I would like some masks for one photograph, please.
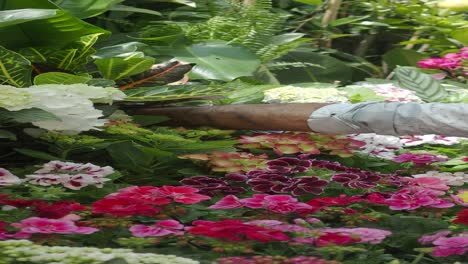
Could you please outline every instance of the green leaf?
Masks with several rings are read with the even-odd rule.
[[[112,80],[116,80],[143,72],[151,68],[154,63],[154,58],[132,58],[130,57],[125,59],[121,58],[114,57],[112,58],[97,59],[95,62],[100,72],[104,78]]]
[[[353,23],[358,21],[363,20],[369,17],[370,16],[361,16],[357,17],[349,16],[351,17],[340,18],[342,19],[337,19],[331,22],[330,23],[329,25],[334,27],[348,24]]]
[[[34,84],[36,85],[47,84],[69,84],[82,83],[86,83],[92,79],[91,77],[83,76],[79,76],[71,74],[60,72],[47,72],[49,73],[44,73],[36,76],[34,79]]]
[[[28,149],[23,149],[15,148],[14,150],[17,152],[27,156],[39,159],[48,160],[61,160],[61,159],[57,157],[44,152]]]
[[[271,70],[271,71],[282,84],[290,84],[304,82],[333,82],[337,81],[344,82],[348,82],[352,77],[352,69],[345,63],[330,56],[320,54],[309,48],[299,48],[277,59],[278,62],[286,62],[291,63],[293,62],[302,63],[305,67],[295,67],[287,69]]]
[[[415,91],[418,96],[422,99],[429,102],[439,101],[446,97],[447,93],[445,89],[440,82],[429,75],[418,71],[410,67],[398,67],[395,71],[395,76],[399,83],[401,87],[410,90]]]
[[[125,0],[78,0],[80,1],[74,0],[55,0],[54,2],[62,8],[68,11],[73,15],[77,17],[82,19],[96,16],[105,12],[109,10],[117,4],[122,2]]]
[[[119,258],[116,258],[103,262],[103,264],[128,264],[128,263],[125,259]]]
[[[463,28],[465,29],[456,30],[452,32],[452,38],[453,38],[459,41],[465,45],[466,46],[468,46],[468,28]]]
[[[196,3],[194,1],[188,0],[155,0],[153,1],[160,2],[165,2],[181,4],[189,6],[194,8],[196,7]]]
[[[0,11],[0,27],[4,27],[12,25],[19,24],[30,21],[49,18],[55,16],[58,10],[56,9],[21,9],[17,10],[12,10]]]
[[[1,129],[0,130],[0,139],[4,139],[15,140],[17,139],[15,134],[7,130]]]
[[[210,99],[214,97],[218,98],[228,92],[224,87],[220,86],[192,85],[173,85],[169,86],[145,87],[126,90],[125,93],[129,96],[123,100],[125,101],[138,102],[156,102],[179,101]]]
[[[32,71],[31,62],[19,54],[15,52],[9,50],[1,46],[0,47],[0,84],[9,84],[17,87],[21,87],[30,86],[31,82],[31,75]]]
[[[17,111],[9,111],[1,109],[0,110],[0,115],[1,119],[10,120],[20,123],[29,123],[38,121],[57,120],[62,120],[55,116],[55,115],[44,110],[35,108],[30,108],[32,109],[25,109]]]
[[[143,52],[138,52],[138,48],[146,45],[140,42],[125,42],[127,43],[122,43],[117,45],[109,46],[104,47],[97,50],[96,55],[95,53],[92,57],[95,59],[101,59],[106,58],[119,57],[126,58],[130,56],[134,58],[143,58],[144,56]]]
[[[7,48],[15,49],[34,46],[47,46],[62,47],[78,39],[83,36],[97,33],[110,34],[110,32],[83,21],[75,17],[65,10],[61,10],[54,4],[46,0],[2,0],[1,9],[14,14],[21,12],[21,17],[17,17],[17,22],[14,20],[8,20],[9,25],[0,28],[0,44]],[[44,14],[38,14],[37,9],[43,10],[47,10],[48,14],[55,12],[55,16],[44,16]]]
[[[137,13],[141,13],[145,14],[161,16],[161,13],[153,10],[142,8],[138,8],[130,6],[122,5],[116,5],[109,10],[113,11],[130,12]]]
[[[136,147],[133,143],[129,141],[119,142],[111,145],[106,148],[108,152],[115,162],[117,164],[121,167],[126,168],[132,169],[136,171],[145,172],[150,172],[149,166],[153,160],[152,157]]]
[[[321,0],[294,0],[294,2],[305,3],[303,4],[314,5],[321,5],[323,1]]]
[[[383,59],[388,65],[390,71],[397,67],[398,66],[411,66],[416,67],[418,66],[417,62],[424,59],[430,57],[424,54],[413,50],[398,48],[391,50],[384,54]]]
[[[192,69],[192,75],[194,78],[207,79],[213,79],[217,80],[230,81],[243,76],[252,76],[256,69],[260,66],[260,62],[256,55],[247,49],[248,48],[230,46],[223,42],[218,42],[214,43],[196,44],[195,45],[183,47],[172,50],[168,53],[176,58],[174,59],[185,62],[194,63],[197,65]]]

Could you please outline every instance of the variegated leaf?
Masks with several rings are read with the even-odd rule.
[[[399,83],[402,88],[410,90],[415,91],[418,96],[425,101],[430,102],[439,101],[446,97],[447,93],[444,88],[439,81],[435,79],[429,75],[421,72],[410,67],[398,67],[395,71],[395,75]]]

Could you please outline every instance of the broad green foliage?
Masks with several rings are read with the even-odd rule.
[[[440,82],[431,77],[430,75],[422,73],[412,68],[408,67],[400,67],[395,70],[395,75],[401,86],[402,87],[409,90],[415,91],[419,97],[426,101],[430,102],[439,101],[443,99],[447,94],[444,88],[440,83]]]
[[[83,19],[91,17],[96,16],[109,10],[115,5],[124,1],[125,0],[82,0],[78,1],[70,0],[55,0],[54,2],[62,8],[68,11],[73,15],[79,18]]]
[[[110,58],[99,59],[95,61],[101,75],[105,78],[112,80],[116,80],[143,72],[149,69],[154,63],[154,58],[135,58],[131,57],[123,58],[114,57]]]
[[[91,80],[92,79],[91,77],[83,76],[79,76],[61,72],[49,72],[37,75],[34,79],[34,84],[36,85],[47,84],[66,84],[85,83]]]

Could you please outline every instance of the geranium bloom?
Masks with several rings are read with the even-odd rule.
[[[285,173],[289,174],[307,171],[311,166],[312,165],[311,161],[307,160],[302,160],[297,158],[285,157],[284,157],[272,160],[266,162],[267,168],[270,171],[276,173]]]
[[[444,192],[437,191],[428,189],[414,192],[408,189],[403,189],[398,192],[394,194],[388,199],[384,200],[386,204],[390,205],[389,209],[396,210],[413,210],[422,207],[447,208],[454,206],[454,204],[447,201],[443,199],[436,197],[438,196],[444,193]]]
[[[184,159],[188,159],[196,161],[208,161],[208,164],[212,171],[221,172],[236,173],[240,173],[258,168],[263,168],[268,156],[264,154],[256,156],[250,153],[244,152],[233,152],[235,153],[227,152],[214,151],[209,154],[188,154],[179,156],[179,158]]]
[[[239,220],[225,220],[217,222],[211,221],[204,221],[198,220],[193,222],[193,227],[185,227],[192,235],[226,239],[230,241],[240,241],[244,239],[256,240],[261,242],[278,241],[288,241],[289,237],[281,231],[276,230],[272,230],[262,227],[244,223]]]
[[[242,208],[244,205],[242,201],[240,199],[233,195],[227,195],[213,205],[208,208],[213,209],[229,209]]]
[[[335,174],[332,178],[333,181],[340,183],[344,186],[346,187],[355,188],[371,188],[377,186],[377,182],[381,179],[381,177],[374,174],[354,173],[342,173],[340,174]]]
[[[103,213],[115,215],[120,216],[143,215],[150,216],[155,214],[161,210],[160,208],[145,204],[138,203],[133,200],[122,198],[104,198],[106,199],[99,200],[92,205],[92,209],[93,213]]]
[[[13,185],[21,183],[21,182],[20,178],[19,178],[11,173],[11,172],[3,168],[0,168],[0,186],[11,185]]]
[[[394,136],[378,135],[374,133],[367,133],[365,134],[358,134],[348,135],[348,137],[365,143],[365,145],[361,147],[358,151],[373,156],[389,160],[391,160],[396,156],[394,152],[403,148],[399,138]]]
[[[142,225],[134,225],[129,228],[133,236],[139,237],[160,236],[164,236],[172,234],[177,235],[182,235],[184,232],[181,230],[185,227],[176,220],[164,220],[156,223],[150,226]]]
[[[464,209],[460,211],[456,214],[456,219],[452,221],[454,223],[468,225],[468,209]]]
[[[468,174],[463,172],[457,172],[453,173],[447,172],[429,171],[422,174],[412,175],[414,178],[429,177],[437,178],[443,180],[447,185],[452,186],[462,186],[466,183],[468,183]]]
[[[324,192],[323,191],[323,187],[327,185],[329,181],[323,180],[315,176],[304,176],[306,177],[301,177],[293,178],[293,180],[291,184],[282,190],[290,193],[296,196],[304,195],[310,193],[317,195],[319,195]]]
[[[274,195],[260,194],[256,194],[251,198],[240,199],[246,208],[247,207],[257,209],[263,208],[274,212],[281,213],[288,213],[295,212],[301,210],[311,210],[315,208],[307,204],[298,202],[298,200],[288,195]]]
[[[195,188],[183,186],[164,186],[160,188],[158,192],[162,195],[166,197],[172,198],[174,201],[185,204],[193,204],[198,203],[205,200],[209,200],[212,198],[206,195],[202,195],[197,193],[199,190]]]
[[[225,180],[218,178],[203,176],[196,176],[192,177],[183,179],[179,182],[187,186],[193,187],[198,189],[200,194],[204,194],[210,196],[214,196],[220,194],[228,195],[229,194],[236,194],[241,193],[247,191],[244,187],[236,186],[230,186],[228,182]]]
[[[419,237],[418,242],[424,245],[431,244],[432,244],[432,242],[442,237],[447,237],[450,233],[451,235],[451,231],[446,230],[444,231],[440,231],[432,235],[423,235],[420,239]]]
[[[432,144],[449,145],[453,145],[458,143],[464,138],[458,137],[449,137],[438,135],[431,134],[427,135],[421,135],[405,136],[401,136],[400,139],[402,143],[403,143],[405,147],[416,146],[424,144]]]
[[[329,206],[345,206],[354,203],[359,202],[364,200],[363,198],[356,196],[349,197],[343,194],[337,197],[331,197],[315,198],[306,203],[312,205]]]
[[[0,240],[5,240],[13,238],[18,239],[27,239],[32,235],[29,233],[23,232],[11,233],[6,230],[5,227],[9,225],[7,222],[0,221]]]
[[[131,200],[135,203],[150,205],[163,205],[168,204],[172,201],[163,195],[158,187],[150,186],[132,186],[120,189],[117,193],[113,193],[106,196],[106,198],[113,198]]]
[[[437,239],[432,243],[437,247],[434,247],[432,253],[434,256],[441,257],[445,257],[453,255],[464,255],[467,251],[468,253],[468,237],[456,237],[444,238],[442,237]]]
[[[42,218],[36,217],[29,217],[31,218],[24,219],[18,223],[11,224],[11,226],[21,229],[21,232],[28,233],[35,233],[54,234],[52,233],[61,234],[90,234],[99,231],[99,230],[95,228],[87,227],[76,226],[74,222],[69,220],[55,219]]]
[[[435,177],[419,177],[417,178],[407,178],[406,180],[408,181],[410,185],[415,186],[422,189],[431,189],[444,191],[449,189],[451,188],[445,184],[447,183],[443,180]]]
[[[439,156],[431,154],[423,154],[406,152],[394,158],[393,161],[400,163],[407,162],[411,162],[416,166],[421,166],[430,164],[436,162],[445,161],[449,159],[447,157]]]
[[[359,238],[355,238],[349,235],[345,235],[338,233],[326,233],[324,234],[319,236],[315,241],[315,245],[319,247],[326,246],[340,245],[344,245],[352,243],[359,242],[360,240]]]
[[[45,218],[51,218],[56,219],[61,218],[75,211],[81,211],[86,210],[86,207],[78,203],[71,201],[59,201],[51,204],[47,204],[44,202],[39,202],[34,204],[34,209],[37,216]]]
[[[115,172],[110,166],[100,167],[89,163],[85,164],[56,161],[51,161],[48,163],[44,164],[42,168],[36,171],[35,174],[26,175],[26,179],[29,183],[44,186],[59,184],[61,184],[65,187],[75,190],[79,190],[84,187],[91,185],[101,189],[105,181],[110,181],[106,176]]]

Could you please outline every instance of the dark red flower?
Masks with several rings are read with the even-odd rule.
[[[468,225],[468,209],[464,209],[460,211],[459,211],[456,216],[458,217],[456,219],[452,221],[454,223]]]
[[[121,189],[116,193],[111,194],[105,197],[108,198],[114,198],[130,200],[134,201],[134,203],[140,203],[150,205],[163,205],[167,204],[171,202],[171,200],[160,193],[160,189],[158,187],[150,186],[132,186],[125,188]]]
[[[363,198],[356,196],[349,197],[343,194],[337,197],[331,197],[315,198],[306,203],[309,204],[314,205],[318,204],[322,206],[345,206],[354,203],[359,202],[364,200]]]
[[[343,235],[338,233],[325,233],[315,240],[315,244],[320,247],[322,246],[343,245],[353,243],[361,241],[360,240],[347,235]]]
[[[221,194],[225,195],[242,193],[246,191],[246,189],[242,187],[234,186],[230,186],[228,182],[222,179],[204,176],[193,176],[195,177],[185,178],[179,182],[183,184],[188,186],[193,187],[198,189],[200,194],[203,194],[211,196],[215,196]]]
[[[380,176],[371,174],[359,173],[343,173],[339,174],[335,174],[332,178],[333,181],[340,183],[344,186],[346,187],[355,188],[371,188],[377,186],[376,182],[380,180],[381,178]]]
[[[246,224],[239,220],[225,220],[217,222],[197,220],[193,222],[194,226],[186,228],[192,235],[199,236],[206,236],[208,237],[225,239],[231,241],[240,241],[246,239],[264,242],[277,241],[285,241],[290,240],[288,236],[282,232],[277,230],[272,230],[262,227],[254,225]]]
[[[280,174],[272,173],[264,173],[256,176],[247,181],[247,184],[251,185],[253,191],[260,192],[273,192],[277,193],[286,192],[282,190],[292,184],[292,178]]]
[[[296,158],[288,157],[283,157],[277,159],[268,161],[266,164],[269,171],[275,173],[284,173],[289,174],[301,172],[305,172],[306,171],[311,167],[312,163],[311,161]]]
[[[97,214],[103,213],[121,216],[142,215],[151,216],[155,214],[160,211],[160,208],[148,205],[135,202],[134,200],[122,198],[106,198],[96,202],[92,205],[92,209],[93,213],[99,213]]]
[[[56,219],[61,218],[73,212],[86,210],[87,207],[75,202],[71,201],[60,201],[50,204],[46,204],[45,202],[41,203],[37,203],[33,206],[36,213],[36,216],[44,218],[49,218]]]
[[[283,189],[283,191],[287,191],[296,196],[305,195],[303,194],[311,193],[317,195],[323,193],[323,187],[327,185],[328,181],[320,179],[319,177],[313,176],[305,176],[307,177],[293,178],[293,182],[290,186]]]

